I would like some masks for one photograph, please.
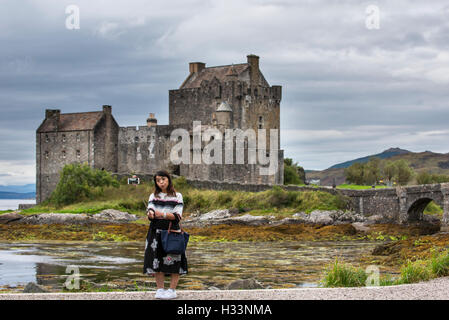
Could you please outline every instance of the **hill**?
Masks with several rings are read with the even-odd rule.
[[[362,163],[368,162],[372,157],[376,157],[382,159],[387,159],[397,155],[408,154],[406,153],[411,153],[410,151],[398,148],[391,148],[386,150],[381,153],[364,157],[348,161],[331,166],[329,169],[333,169],[346,168],[357,162]]]
[[[0,199],[35,199],[36,197],[35,192],[23,193],[5,192],[0,191]]]
[[[444,154],[427,151],[417,153],[397,148],[391,148],[381,153],[356,159],[334,165],[327,169],[321,171],[307,172],[305,177],[308,179],[321,179],[321,185],[332,185],[334,180],[337,185],[345,183],[344,169],[357,162],[367,162],[370,158],[375,157],[382,159],[388,159],[394,161],[401,159],[408,161],[411,167],[417,172],[426,171],[430,173],[443,174],[449,175],[449,153]]]
[[[29,184],[25,185],[0,185],[0,192],[4,192],[23,193],[28,193],[35,192],[36,190],[36,185],[34,184]]]

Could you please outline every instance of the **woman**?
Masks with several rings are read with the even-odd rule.
[[[185,254],[169,254],[165,253],[162,247],[161,236],[161,230],[167,230],[171,221],[172,224],[171,229],[175,231],[180,230],[179,222],[182,218],[183,206],[183,198],[181,193],[175,191],[170,175],[167,171],[162,170],[157,172],[154,176],[154,183],[155,187],[154,192],[150,195],[147,210],[147,214],[150,221],[151,221],[146,240],[143,273],[155,276],[157,288],[155,298],[169,299],[173,299],[177,297],[176,290],[180,274],[187,274],[187,260]],[[168,290],[164,290],[164,276],[169,274],[171,275],[170,286]]]

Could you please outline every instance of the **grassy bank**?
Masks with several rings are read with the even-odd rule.
[[[182,176],[174,180],[175,189],[183,194],[184,204],[184,216],[194,213],[204,213],[216,209],[229,209],[258,215],[271,214],[286,216],[302,211],[308,213],[317,209],[326,210],[346,209],[349,200],[341,195],[332,195],[326,192],[316,191],[287,191],[278,186],[274,186],[269,190],[258,192],[249,192],[230,190],[207,190],[192,188]],[[106,209],[115,209],[139,215],[144,217],[147,200],[154,188],[153,184],[142,184],[137,186],[121,184],[117,187],[110,186],[99,188],[93,188],[90,192],[90,197],[80,199],[75,203],[63,206],[56,206],[48,201],[33,208],[24,210],[20,213],[26,214],[47,213],[51,212],[58,213],[81,213],[94,214]]]

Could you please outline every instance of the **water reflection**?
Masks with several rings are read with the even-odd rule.
[[[357,262],[360,255],[368,255],[377,243],[354,241],[330,242],[212,242],[190,243],[187,252],[189,267],[189,274],[181,277],[178,289],[207,289],[211,287],[223,288],[230,282],[237,279],[254,277],[266,287],[276,288],[307,287],[317,286],[325,265],[334,261],[336,257],[347,262]],[[0,287],[20,288],[28,282],[32,281],[45,286],[52,291],[61,291],[63,284],[70,272],[66,273],[67,266],[74,265],[79,268],[81,281],[86,280],[93,284],[104,285],[118,289],[142,287],[147,288],[155,286],[153,278],[142,274],[144,243],[138,242],[70,242],[49,241],[37,243],[0,243]]]

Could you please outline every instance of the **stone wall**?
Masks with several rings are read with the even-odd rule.
[[[70,132],[58,132],[36,133],[36,140],[36,201],[39,203],[47,198],[55,188],[60,178],[60,172],[66,164],[75,163],[87,163],[92,166],[94,164],[93,149],[93,131],[72,131]]]

